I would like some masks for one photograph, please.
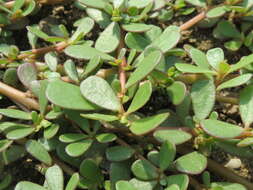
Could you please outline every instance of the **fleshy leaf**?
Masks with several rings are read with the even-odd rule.
[[[101,184],[103,181],[103,176],[101,171],[97,165],[94,160],[89,159],[85,159],[81,164],[79,170],[80,170],[80,174],[84,177],[90,181],[94,184]]]
[[[239,127],[240,126],[234,125],[229,123],[216,120],[210,119],[206,119],[208,120],[203,120],[201,123],[201,127],[203,128],[205,132],[212,136],[219,138],[226,139],[231,139],[240,136],[243,132],[244,131],[243,128]]]
[[[31,120],[32,118],[31,119],[31,115],[30,113],[19,110],[13,109],[0,109],[0,114],[1,114],[7,117],[18,119],[27,120]]]
[[[153,41],[151,45],[155,47],[160,48],[163,53],[167,52],[167,51],[176,46],[176,45],[179,41],[181,37],[180,30],[180,28],[176,26],[168,26],[161,35]]]
[[[75,190],[77,188],[79,181],[79,174],[78,173],[74,173],[69,180],[65,189],[66,190]]]
[[[208,17],[206,18],[215,18],[223,16],[226,12],[227,11],[226,6],[219,6],[217,7],[216,7],[208,11],[206,16]]]
[[[116,184],[116,190],[137,190],[130,182],[126,181],[118,181]]]
[[[135,151],[131,148],[124,146],[115,146],[108,148],[106,151],[106,157],[109,161],[118,162],[126,160],[132,157]]]
[[[193,153],[189,153],[183,156],[182,156],[175,161],[176,168],[181,172],[183,172],[189,174],[200,174],[206,168],[207,164],[207,158],[203,155],[197,152],[191,152]]]
[[[131,113],[136,111],[145,105],[150,98],[152,93],[152,85],[150,81],[145,81],[147,82],[142,83],[139,87],[129,107],[127,111],[127,113]]]
[[[34,140],[30,140],[26,142],[25,147],[27,151],[28,152],[34,157],[40,161],[48,165],[51,165],[52,164],[52,160],[49,154],[43,146],[38,142]]]
[[[76,45],[68,46],[64,51],[66,54],[72,57],[79,59],[89,60],[96,56],[100,56],[101,58],[102,59],[108,61],[114,61],[114,58],[108,54],[102,52],[86,44],[82,44],[84,45]]]
[[[130,24],[126,24],[122,25],[122,27],[125,31],[129,32],[140,33],[145,32],[151,29],[152,27],[152,25],[149,25],[141,23],[132,23]]]
[[[111,110],[114,111],[118,111],[121,109],[121,105],[118,98],[116,96],[110,85],[103,79],[99,77],[95,76],[90,76],[81,83],[80,87],[82,95],[88,100],[93,103],[105,109]]]
[[[47,88],[46,93],[47,98],[54,104],[68,109],[79,110],[93,110],[97,109],[97,106],[87,101],[82,95],[78,86],[68,83],[59,80],[55,80],[51,82],[50,82]]]
[[[196,117],[200,120],[205,119],[210,113],[211,112],[215,102],[215,88],[214,84],[212,80],[201,80],[194,83],[191,90],[191,95],[194,113]]]
[[[180,104],[184,99],[186,94],[186,88],[185,84],[179,81],[175,81],[173,84],[168,87],[167,88],[167,92],[173,104],[176,105]]]
[[[134,175],[138,178],[142,180],[152,180],[158,178],[159,175],[158,174],[156,169],[149,161],[145,160],[139,160],[141,159],[137,160],[132,164],[131,169]]]
[[[252,74],[247,73],[249,74],[244,74],[232,79],[225,82],[221,84],[217,87],[217,90],[221,90],[226,88],[230,88],[234,87],[239,86],[247,82],[251,79],[252,75]]]
[[[169,141],[164,141],[162,145],[159,152],[159,166],[161,170],[165,170],[170,166],[174,159],[176,155],[176,148],[174,144]]]
[[[181,144],[191,139],[192,137],[193,136],[189,133],[179,130],[158,130],[154,133],[154,137],[160,142],[164,142],[168,140],[176,145],[177,145]]]
[[[83,154],[89,149],[92,144],[93,141],[89,139],[85,140],[83,140],[73,143],[69,144],[66,148],[65,151],[66,149],[67,154],[73,157],[77,157],[82,155]]]
[[[177,184],[180,188],[180,190],[187,190],[189,183],[189,177],[187,175],[183,174],[179,174],[177,175],[169,175],[171,176],[167,177],[166,182],[167,180],[167,185]]]
[[[206,55],[209,63],[214,69],[218,71],[220,66],[220,63],[224,61],[224,53],[222,49],[220,48],[213,48],[215,49],[208,50]]]
[[[50,189],[59,190],[63,190],[64,186],[64,179],[62,169],[57,165],[55,165],[51,167],[47,169],[47,170],[45,175],[47,184]]]
[[[88,137],[87,135],[79,133],[68,133],[60,135],[59,140],[62,142],[66,143],[70,143],[84,139]]]
[[[236,183],[220,182],[215,182],[211,183],[211,188],[220,187],[223,189],[221,190],[247,190],[243,185]]]
[[[159,51],[153,51],[148,55],[139,63],[137,68],[130,76],[126,84],[126,88],[128,88],[135,84],[136,83],[140,81],[148,75],[156,66],[160,62],[162,57],[162,53]]]
[[[18,128],[14,129],[7,133],[6,138],[7,138],[11,140],[16,140],[21,139],[33,133],[34,132],[34,128],[30,127],[16,127]]]
[[[180,190],[179,186],[177,184],[173,184],[169,186],[164,190]]]
[[[193,5],[201,7],[205,7],[206,5],[206,0],[187,0],[185,1]]]
[[[111,133],[103,133],[98,135],[97,134],[96,138],[98,142],[103,143],[107,143],[115,141],[117,138],[117,136],[115,134]]]
[[[176,63],[175,66],[178,70],[184,73],[197,73],[210,74],[214,75],[218,74],[214,71],[210,70],[207,68],[203,68],[199,66],[196,66],[188,64],[180,63]]]
[[[93,113],[91,114],[81,114],[82,117],[89,119],[95,120],[99,120],[103,121],[110,122],[114,121],[119,120],[119,119],[120,118],[115,115],[109,115],[97,113]]]
[[[195,61],[195,64],[204,69],[208,69],[209,68],[209,64],[206,56],[205,53],[195,48],[191,48],[189,51],[189,53],[193,61],[194,63]]]
[[[46,63],[50,69],[50,70],[55,72],[57,69],[58,59],[57,61],[57,56],[54,52],[50,52],[44,55],[46,56],[44,58]]]
[[[247,127],[251,126],[250,125],[253,121],[253,85],[250,85],[246,87],[240,92],[239,103],[239,105],[240,115],[245,126]]]
[[[152,0],[137,0],[139,1],[133,0],[129,0],[128,2],[128,6],[131,7],[136,7],[140,9],[141,8],[143,8],[147,6],[154,1]]]
[[[143,36],[143,35],[135,33],[130,33],[130,32],[126,34],[125,38],[125,42],[128,47],[132,49],[134,49],[140,52],[145,50],[145,49],[150,43],[150,41],[144,37]]]
[[[102,51],[100,52],[110,53],[114,51],[118,46],[120,41],[120,28],[118,24],[119,23],[113,22],[99,35],[99,37],[96,42],[95,47],[96,49]]]
[[[67,60],[64,64],[64,69],[66,73],[70,79],[76,82],[79,82],[79,78],[77,70],[75,64],[72,60]]]
[[[101,9],[105,8],[106,4],[106,1],[104,0],[80,0],[81,3],[89,7],[91,7]]]
[[[37,73],[36,69],[34,65],[30,63],[25,63],[23,64],[18,67],[17,73],[19,78],[23,85],[27,86],[25,87],[30,87],[30,83],[35,80],[37,79]]]
[[[26,181],[22,181],[20,182],[16,185],[15,190],[36,190],[34,189],[39,190],[46,190],[46,188],[44,188],[44,187],[34,183]]]
[[[169,113],[163,113],[161,114],[156,115],[149,117],[145,117],[147,118],[140,119],[131,123],[130,130],[130,131],[136,135],[143,135],[150,132],[159,126],[162,122],[166,120],[169,115]]]

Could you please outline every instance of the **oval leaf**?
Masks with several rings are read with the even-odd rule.
[[[4,115],[5,116],[17,119],[27,120],[31,120],[32,118],[31,119],[31,114],[20,110],[12,109],[0,109],[0,114]]]
[[[126,160],[132,157],[135,151],[131,148],[124,146],[113,146],[115,147],[111,147],[106,150],[106,156],[109,161],[118,162]]]
[[[145,32],[151,29],[152,27],[152,25],[148,25],[141,23],[133,23],[129,24],[123,24],[122,27],[125,31],[137,33],[140,33]]]
[[[169,113],[164,113],[149,117],[148,117],[141,119],[138,120],[133,122],[132,123],[130,127],[130,131],[136,135],[142,135],[150,132],[159,126],[162,122],[166,120],[169,115]]]
[[[194,113],[196,117],[200,120],[205,119],[210,113],[211,112],[215,102],[215,86],[212,80],[202,80],[195,82],[192,86],[191,92],[191,96],[193,107]]]
[[[90,76],[92,77],[89,77],[82,82],[80,86],[82,95],[88,100],[93,103],[103,108],[114,111],[118,111],[121,109],[121,105],[118,98],[116,96],[110,85],[103,79],[99,77],[95,76]]]
[[[118,181],[116,184],[116,190],[137,190],[130,182],[126,181]]]
[[[29,153],[34,157],[40,161],[48,165],[51,165],[52,164],[52,160],[49,154],[43,146],[38,142],[34,140],[30,140],[26,142],[25,147],[28,153]]]
[[[253,121],[253,85],[250,85],[246,87],[240,92],[239,103],[239,105],[240,115],[245,126],[245,127],[249,127],[250,125]]]
[[[45,176],[47,184],[50,189],[59,190],[63,190],[64,186],[64,180],[63,173],[61,169],[58,165],[55,165],[47,169]]]
[[[45,190],[47,189],[39,185],[35,184],[31,182],[26,181],[22,181],[20,182],[16,185],[15,190],[36,190],[34,189],[39,190]]]
[[[197,152],[194,152],[187,154],[179,158],[175,161],[176,168],[181,172],[183,172],[189,174],[200,174],[206,168],[207,164],[207,158],[203,155]]]
[[[132,164],[131,169],[134,175],[138,178],[142,180],[152,180],[158,178],[159,175],[158,174],[156,169],[149,161],[145,160],[139,160],[141,159],[137,160]]]
[[[66,150],[67,154],[73,157],[77,157],[80,156],[86,152],[92,144],[93,141],[89,139],[85,140],[84,140],[74,143],[68,145],[65,150]]]
[[[51,82],[50,82],[47,88],[46,93],[47,98],[54,104],[68,109],[79,110],[94,110],[98,107],[84,99],[83,97],[78,86],[68,83],[59,80],[55,80]]]
[[[208,119],[201,122],[201,126],[204,130],[207,133],[212,136],[219,138],[225,139],[229,139],[234,138],[239,136],[243,133],[244,129],[240,127],[239,126],[224,122],[216,120],[210,119]]]
[[[24,86],[29,87],[30,87],[30,83],[35,80],[37,79],[37,71],[34,65],[30,63],[25,63],[21,65],[18,68],[17,73],[20,80]]]

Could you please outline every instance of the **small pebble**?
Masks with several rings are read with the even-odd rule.
[[[225,163],[225,167],[232,169],[236,169],[241,167],[242,163],[241,160],[237,158],[232,158],[234,159],[230,159],[226,165]]]

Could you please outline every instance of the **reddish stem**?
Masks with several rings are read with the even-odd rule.
[[[188,21],[182,25],[180,27],[181,31],[184,31],[190,28],[201,21],[202,20],[206,17],[206,11],[204,11],[200,13],[199,14]]]

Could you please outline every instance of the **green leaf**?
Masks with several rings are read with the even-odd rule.
[[[35,1],[33,0],[31,0],[28,5],[22,12],[22,16],[26,17],[27,16],[33,12],[36,8],[37,6],[35,5],[37,5]]]
[[[114,115],[109,115],[97,113],[94,113],[90,114],[81,114],[81,116],[88,119],[97,120],[103,121],[110,122],[114,121],[119,120],[119,117],[118,117]]]
[[[232,155],[242,158],[252,159],[253,157],[253,151],[251,147],[238,147],[237,144],[240,140],[226,140],[224,141],[216,139],[215,141],[215,145],[224,151]]]
[[[109,170],[110,174],[110,178],[111,186],[114,187],[115,187],[115,184],[120,180],[127,180],[131,179],[131,174],[129,162],[111,162]]]
[[[117,97],[109,84],[103,79],[99,77],[95,76],[90,76],[81,83],[80,87],[82,95],[88,100],[93,103],[102,108],[114,111],[118,111],[121,109],[121,105],[118,98]]]
[[[186,87],[184,83],[179,81],[176,81],[166,89],[169,96],[171,100],[174,105],[179,105],[184,99],[186,95]]]
[[[31,120],[32,118],[31,119],[31,115],[30,113],[19,110],[13,109],[0,109],[0,114],[4,115],[4,116],[17,119],[26,120]]]
[[[35,80],[37,79],[37,72],[35,67],[34,64],[28,63],[23,63],[25,64],[21,64],[18,68],[17,73],[19,78],[23,85],[27,86],[25,87],[30,87],[30,83]]]
[[[22,181],[20,182],[16,185],[15,190],[45,190],[47,189],[43,187],[34,183],[26,181]]]
[[[96,41],[95,46],[96,49],[102,52],[109,53],[113,52],[118,46],[120,41],[120,28],[118,24],[119,23],[113,22],[101,33]]]
[[[163,114],[159,114],[149,117],[145,117],[147,118],[140,119],[131,123],[130,130],[130,131],[136,135],[143,135],[150,132],[156,128],[163,122],[166,120],[169,115],[169,113],[161,113]]]
[[[47,88],[46,93],[48,100],[54,104],[67,109],[80,110],[93,110],[97,109],[97,106],[89,102],[84,98],[83,97],[78,86],[68,83],[59,80],[55,80],[51,82],[50,82]]]
[[[12,146],[9,147],[9,148],[2,152],[0,152],[0,162],[4,164],[4,165],[8,165],[13,162],[14,162],[23,157],[26,155],[26,152],[23,146],[12,145]]]
[[[44,131],[44,138],[49,139],[53,138],[57,133],[60,127],[58,124],[52,124],[51,126],[47,127]]]
[[[204,120],[201,122],[201,126],[205,132],[212,136],[219,138],[226,139],[231,139],[239,136],[243,133],[244,129],[240,127],[239,126],[224,122],[216,120],[210,119],[206,119],[208,120]]]
[[[132,148],[124,146],[112,146],[114,147],[107,148],[106,153],[106,157],[109,161],[118,162],[126,160],[132,157],[135,151]]]
[[[16,140],[21,139],[33,133],[34,132],[34,128],[30,127],[16,127],[18,128],[14,129],[7,133],[6,138],[7,138],[11,140]]]
[[[161,60],[162,56],[162,53],[159,51],[153,51],[148,55],[139,63],[137,68],[130,76],[126,84],[126,88],[128,88],[135,84],[136,83],[140,81],[144,78],[158,65]]]
[[[225,14],[227,10],[226,6],[220,6],[216,7],[208,11],[206,15],[207,18],[215,18],[223,16]]]
[[[14,12],[15,12],[22,8],[22,6],[25,4],[25,0],[16,0],[14,3],[12,10]]]
[[[125,31],[129,32],[140,33],[145,32],[151,29],[152,27],[152,25],[149,25],[141,23],[132,23],[128,24],[123,24],[122,27]]]
[[[173,184],[169,186],[164,190],[180,190],[179,186],[177,184]]]
[[[64,51],[67,55],[75,58],[80,59],[89,60],[96,56],[100,56],[101,58],[102,59],[108,61],[114,61],[114,57],[111,56],[96,49],[86,44],[82,44],[84,45],[72,45],[67,47]]]
[[[176,63],[175,66],[178,70],[184,73],[197,73],[210,74],[214,75],[218,74],[214,71],[210,70],[206,68],[203,68],[199,66],[196,66],[188,64],[180,63]]]
[[[253,137],[247,137],[249,138],[245,138],[238,143],[237,146],[240,147],[245,147],[253,144]]]
[[[122,181],[118,181],[116,184],[116,190],[137,190],[130,182],[121,180]]]
[[[40,80],[39,86],[40,84],[38,98],[39,100],[40,114],[44,115],[47,110],[48,102],[48,100],[46,96],[46,90],[49,82],[47,81],[49,80]]]
[[[177,184],[180,188],[180,190],[187,190],[189,183],[189,177],[187,175],[183,174],[179,174],[177,175],[170,175],[170,176],[166,178],[167,183],[168,187],[170,185]]]
[[[79,0],[82,4],[86,5],[86,6],[100,9],[104,9],[106,6],[106,1],[104,0]]]
[[[89,139],[85,140],[83,140],[73,143],[69,144],[66,148],[65,151],[66,149],[67,154],[73,157],[78,157],[85,153],[90,147],[92,145],[93,141]]]
[[[176,26],[168,26],[161,35],[153,41],[151,45],[160,49],[164,53],[176,46],[179,41],[181,37],[180,28]]]
[[[146,38],[144,37],[140,34],[134,33],[130,33],[130,32],[126,34],[125,38],[125,42],[128,47],[132,49],[134,49],[140,52],[145,50],[145,49],[150,43],[150,41]]]
[[[57,70],[57,66],[58,62],[57,56],[54,52],[50,52],[46,54],[45,54],[44,58],[46,63],[50,69],[50,70],[55,72]]]
[[[164,141],[162,145],[159,152],[159,166],[161,170],[166,170],[171,164],[175,158],[176,154],[176,148],[174,144],[169,141]]]
[[[102,11],[98,9],[90,8],[86,8],[86,12],[88,16],[92,18],[96,23],[98,23],[101,28],[106,28],[110,23],[110,16],[103,11]]]
[[[101,60],[100,56],[96,56],[92,58],[91,58],[89,62],[88,62],[84,72],[82,75],[83,76],[87,76],[93,72],[96,71],[99,66],[100,66]]]
[[[82,38],[87,34],[93,29],[95,22],[94,24],[94,20],[88,17],[84,17],[86,18],[83,18],[77,21],[74,25],[77,23],[78,27],[75,32],[71,37],[70,39],[71,43],[74,43]]]
[[[195,6],[204,7],[206,7],[206,0],[185,0],[186,2]]]
[[[152,0],[137,0],[139,1],[133,0],[129,0],[128,2],[128,6],[131,7],[136,7],[140,9],[145,7],[149,5],[151,2],[152,4]]]
[[[103,175],[101,171],[97,165],[94,160],[89,159],[85,159],[81,164],[79,170],[81,175],[90,181],[91,183],[96,184],[101,184],[103,181]]]
[[[43,146],[38,142],[34,140],[28,140],[25,145],[25,147],[28,153],[29,153],[38,160],[48,165],[51,165],[52,164],[52,160],[49,154]]]
[[[0,152],[2,152],[8,148],[8,147],[14,142],[7,139],[2,139],[4,140],[0,140]]]
[[[181,172],[183,172],[189,174],[200,174],[206,168],[207,164],[207,158],[203,155],[197,152],[191,152],[193,153],[189,153],[183,156],[182,156],[175,161],[176,168]]]
[[[189,52],[190,56],[195,64],[204,69],[207,69],[208,71],[209,65],[209,64],[206,56],[205,53],[195,48],[190,48]]]
[[[233,65],[232,64],[228,72],[229,73],[233,73],[231,72],[237,71],[242,68],[245,67],[250,64],[253,63],[253,54],[250,54],[252,55],[242,57],[240,61],[237,63]]]
[[[226,48],[231,51],[238,51],[243,44],[244,43],[240,40],[233,40],[229,41],[224,44],[225,48]]]
[[[200,120],[205,119],[210,113],[215,103],[215,86],[212,80],[202,80],[195,82],[192,86],[191,92],[191,96],[193,107],[194,113],[196,117]]]
[[[239,103],[239,105],[240,115],[245,126],[245,127],[249,127],[253,121],[253,85],[250,85],[246,87],[240,92]]]
[[[8,186],[10,186],[12,182],[13,179],[11,174],[5,174],[7,175],[2,175],[2,177],[0,183],[0,189],[3,190],[8,188]]]
[[[157,182],[155,181],[142,181],[135,178],[132,178],[129,182],[138,190],[144,190],[142,189],[149,190],[153,190],[157,184]]]
[[[74,62],[71,60],[67,60],[64,64],[64,69],[69,78],[77,83],[79,82],[79,78],[78,74],[77,69]]]
[[[158,176],[157,170],[156,169],[149,161],[145,160],[139,160],[141,159],[137,160],[132,164],[131,169],[134,175],[138,178],[142,180],[152,180],[157,178]]]
[[[243,84],[244,84],[250,80],[252,76],[252,74],[247,73],[249,74],[244,74],[234,78],[225,82],[221,84],[217,87],[217,90],[221,90],[226,88],[230,88],[242,85]]]
[[[150,81],[146,81],[140,85],[130,105],[127,111],[127,113],[132,113],[143,107],[148,101],[150,98],[152,94],[152,85]]]
[[[79,174],[78,173],[74,173],[69,180],[65,189],[66,190],[75,190],[77,188],[79,181]]]
[[[224,61],[224,53],[222,49],[220,48],[213,48],[215,49],[208,50],[206,55],[207,57],[207,59],[209,63],[214,69],[218,71],[220,67],[220,63]]]
[[[241,34],[240,33],[236,28],[234,24],[229,21],[225,20],[221,20],[223,21],[220,21],[215,29],[219,36],[224,39],[225,38],[236,38],[240,39],[241,38]]]
[[[243,185],[236,183],[220,182],[215,182],[211,183],[211,188],[220,187],[222,187],[222,190],[247,190]]]
[[[15,87],[19,86],[18,85],[19,79],[18,81],[17,70],[16,68],[11,68],[7,69],[4,73],[3,78],[3,82],[8,85]]]
[[[164,142],[169,141],[176,145],[182,144],[183,143],[191,139],[192,137],[193,136],[189,133],[185,132],[181,130],[157,130],[156,132],[155,130],[154,137],[160,142]]]
[[[40,38],[44,39],[45,40],[50,37],[36,26],[35,25],[33,26],[27,26],[27,30],[29,31]]]
[[[115,141],[117,138],[117,136],[115,134],[111,133],[103,133],[98,135],[97,134],[96,138],[98,142],[103,143],[107,143]]]
[[[47,184],[49,188],[49,189],[56,190],[63,190],[64,188],[64,179],[62,169],[57,165],[55,165],[47,169],[45,176]]]
[[[67,134],[63,134],[59,136],[59,140],[62,142],[66,143],[70,143],[84,139],[88,137],[87,135],[78,133],[65,133]]]

